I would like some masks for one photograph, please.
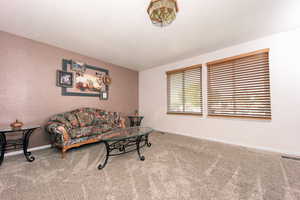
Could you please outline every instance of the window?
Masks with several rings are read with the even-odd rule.
[[[188,67],[187,68],[170,71],[166,72],[167,76],[167,100],[168,108],[167,114],[189,114],[202,115],[202,83],[201,74],[202,68],[200,64],[196,66]]]
[[[271,119],[270,81],[269,72],[269,48],[242,55],[224,59],[208,63],[208,116],[218,116],[241,117],[246,117]]]

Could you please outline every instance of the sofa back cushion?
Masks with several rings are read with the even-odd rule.
[[[93,123],[95,116],[94,118],[94,113],[90,108],[89,110],[85,109],[79,109],[79,110],[75,112],[75,114],[79,123],[79,126],[82,127],[91,126]]]
[[[97,109],[96,111],[95,109],[94,117],[95,115],[94,120],[92,124],[95,126],[100,126],[105,123],[106,123],[106,114],[107,112],[103,110]]]
[[[95,118],[93,124],[95,126],[105,127],[107,129],[117,128],[119,125],[119,121],[120,117],[119,113],[115,112],[109,112],[102,110],[97,110],[95,114]]]
[[[79,123],[77,118],[75,114],[76,113],[70,112],[66,112],[65,115],[65,117],[69,122],[72,126],[72,128],[77,128],[79,127]]]
[[[71,129],[72,127],[71,123],[68,121],[64,115],[65,114],[57,114],[50,118],[49,122],[55,122],[59,123],[65,127],[67,129]]]

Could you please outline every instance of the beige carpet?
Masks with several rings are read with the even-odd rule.
[[[109,159],[108,165],[101,171],[97,170],[97,165],[105,153],[103,144],[95,144],[72,150],[67,153],[66,159],[62,160],[59,153],[56,149],[50,149],[34,152],[36,159],[33,163],[29,163],[24,159],[23,155],[7,157],[0,169],[0,200],[7,200],[105,200],[160,200],[206,200],[210,199],[231,200],[238,200],[242,199],[249,200],[293,200],[300,199],[300,161],[281,159],[279,155],[254,152],[243,148],[195,139],[178,135],[154,133],[150,138],[153,147],[143,149],[146,161],[139,161],[136,152]]]

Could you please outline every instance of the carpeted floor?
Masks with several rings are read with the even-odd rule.
[[[28,163],[22,155],[7,157],[0,168],[0,200],[7,200],[118,200],[207,200],[211,199],[230,200],[238,200],[242,199],[249,200],[295,200],[300,199],[300,161],[281,159],[279,155],[252,151],[248,149],[171,134],[154,133],[150,138],[153,147],[143,149],[143,154],[146,158],[145,162],[138,160],[137,152],[133,152],[119,157],[110,158],[107,166],[100,172],[96,167],[105,153],[104,144],[95,144],[72,150],[67,153],[66,159],[61,159],[60,154],[56,149],[50,149],[34,152],[36,159],[33,163]]]

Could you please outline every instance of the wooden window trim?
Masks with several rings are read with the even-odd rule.
[[[263,49],[251,52],[238,55],[217,60],[210,62],[207,63],[207,67],[212,69],[217,65],[221,64],[222,65],[226,64],[227,62],[230,63],[236,60],[237,60],[253,56],[264,53],[268,55],[268,61],[269,59],[269,54],[270,48],[265,48],[267,49]],[[269,121],[272,120],[272,113],[270,113],[270,116],[240,116],[238,115],[236,116],[228,114],[229,115],[221,114],[210,114],[208,111],[207,115],[210,119],[210,117],[215,118],[231,118],[250,119],[261,120],[265,120]],[[271,85],[268,86],[269,89],[270,103],[271,105],[271,95],[270,88],[271,90]],[[207,88],[209,88],[210,82],[209,84],[209,79],[207,76]],[[270,74],[269,74],[268,75],[268,79],[269,85],[270,83]],[[209,109],[209,98],[208,97],[207,102],[208,100],[207,109]],[[237,92],[241,94],[241,89],[238,89]],[[245,77],[241,78],[239,79],[241,80],[245,80]],[[226,82],[220,84],[226,85],[228,81]],[[227,71],[230,69],[226,69],[226,73],[230,74]],[[261,72],[265,72],[265,70],[261,70]],[[214,86],[216,90],[216,85],[214,85]],[[226,95],[226,92],[222,94]],[[247,89],[245,90],[249,90],[251,89]],[[258,89],[254,89],[252,90],[256,90]],[[268,69],[268,74],[269,72],[269,70]],[[208,92],[207,95],[209,95]],[[235,103],[234,106],[236,105]]]
[[[197,64],[199,65],[195,65],[191,66],[178,69],[167,71],[166,72],[167,75],[169,75],[183,72],[189,70],[196,69],[197,68],[201,68],[202,66],[202,64]]]
[[[208,114],[208,117],[217,118],[239,118],[250,119],[265,120],[272,120],[272,117],[263,117],[247,116],[234,116],[218,115]]]
[[[199,113],[191,113],[185,112],[187,113],[183,112],[168,112],[165,114],[172,115],[188,115],[199,116],[203,116],[203,114]]]
[[[177,112],[167,111],[166,114],[169,115],[182,115],[199,116],[203,116],[203,96],[202,77],[203,76],[202,71],[202,64],[196,64],[198,65],[193,65],[191,66],[178,69],[167,71],[166,70],[166,75],[168,76],[176,74],[185,72],[186,71],[195,69],[200,68],[200,77],[201,83],[200,81],[201,92],[200,97],[201,95],[201,107],[202,113],[184,112]],[[168,87],[167,89],[167,94],[168,92]],[[168,107],[169,103],[168,101],[168,105],[167,105]],[[169,99],[167,100],[169,101]]]
[[[263,49],[247,53],[242,54],[235,56],[225,58],[209,62],[207,64],[208,67],[212,67],[210,65],[220,64],[221,63],[228,62],[239,59],[255,55],[263,53],[269,53],[270,48],[266,48],[264,49]]]

